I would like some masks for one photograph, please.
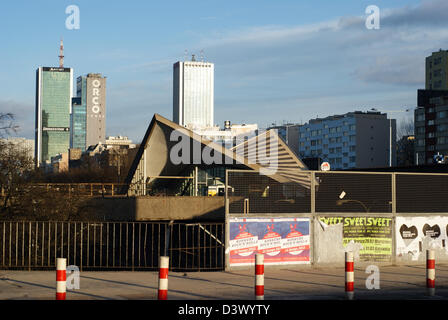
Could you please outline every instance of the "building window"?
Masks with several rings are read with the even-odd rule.
[[[356,151],[356,146],[350,146],[349,151],[352,152]]]
[[[439,120],[440,119],[446,118],[447,114],[447,111],[439,111],[436,116]]]
[[[353,125],[349,125],[351,126],[349,127],[351,131],[357,130],[356,129],[356,125],[355,124],[351,124]]]
[[[435,137],[435,133],[433,132],[429,132],[427,136],[429,138],[434,138]]]
[[[425,115],[423,114],[418,114],[416,117],[416,121],[424,121],[425,119]]]
[[[352,156],[349,158],[350,162],[356,162],[356,157],[354,156]]]
[[[434,120],[428,120],[427,124],[429,125],[427,126],[430,126],[435,124]]]

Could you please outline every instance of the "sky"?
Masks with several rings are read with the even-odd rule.
[[[65,67],[74,68],[74,78],[89,73],[101,73],[107,77],[106,136],[124,135],[136,142],[140,142],[154,114],[172,119],[172,64],[193,54],[215,64],[215,123],[222,127],[225,119],[237,123],[256,123],[263,128],[273,124],[304,123],[314,118],[355,111],[365,111],[375,108],[402,122],[413,118],[413,111],[405,112],[416,107],[417,89],[424,88],[425,57],[440,49],[448,49],[448,0],[320,0],[168,1],[42,0],[36,1],[16,0],[3,3],[0,16],[0,112],[13,112],[20,129],[16,136],[34,139],[36,69],[40,66],[58,66],[59,40],[64,39]],[[66,8],[70,5],[78,6],[80,14],[80,29],[66,29]],[[380,29],[366,29],[366,7],[376,5],[380,10]]]

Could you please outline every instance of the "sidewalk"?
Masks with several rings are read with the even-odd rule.
[[[305,300],[314,299],[336,300],[345,299],[344,286],[344,268],[311,268],[290,267],[282,269],[265,269],[265,300]],[[196,272],[188,273],[170,272],[168,299],[173,300],[250,300],[254,299],[254,275],[252,269],[227,272]],[[448,265],[438,265],[436,272],[436,296],[431,298],[425,295],[426,291],[425,287],[426,275],[424,266],[388,266],[380,267],[380,290],[368,290],[365,285],[366,279],[369,275],[365,273],[365,268],[355,268],[355,299],[448,299]],[[142,272],[112,271],[110,272],[81,272],[80,290],[67,290],[67,300],[91,299],[114,300],[130,299],[134,300],[147,299],[157,299],[158,272]],[[55,271],[15,271],[1,270],[0,275],[0,299],[42,299],[55,300]]]

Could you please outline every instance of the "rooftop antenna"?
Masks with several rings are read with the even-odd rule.
[[[185,48],[184,55],[184,61],[187,61],[188,54],[188,50],[186,49]]]
[[[63,44],[63,39],[61,36],[60,44],[60,48],[59,63],[59,67],[62,68],[63,68],[64,62],[64,57],[63,53],[64,49]]]
[[[194,62],[195,60],[196,62],[195,54],[192,54],[192,59],[190,60]]]

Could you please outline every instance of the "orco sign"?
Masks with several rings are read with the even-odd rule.
[[[96,79],[92,81],[93,90],[92,91],[92,112],[97,114],[100,110],[99,100],[100,94],[100,90],[101,82],[98,80]]]

